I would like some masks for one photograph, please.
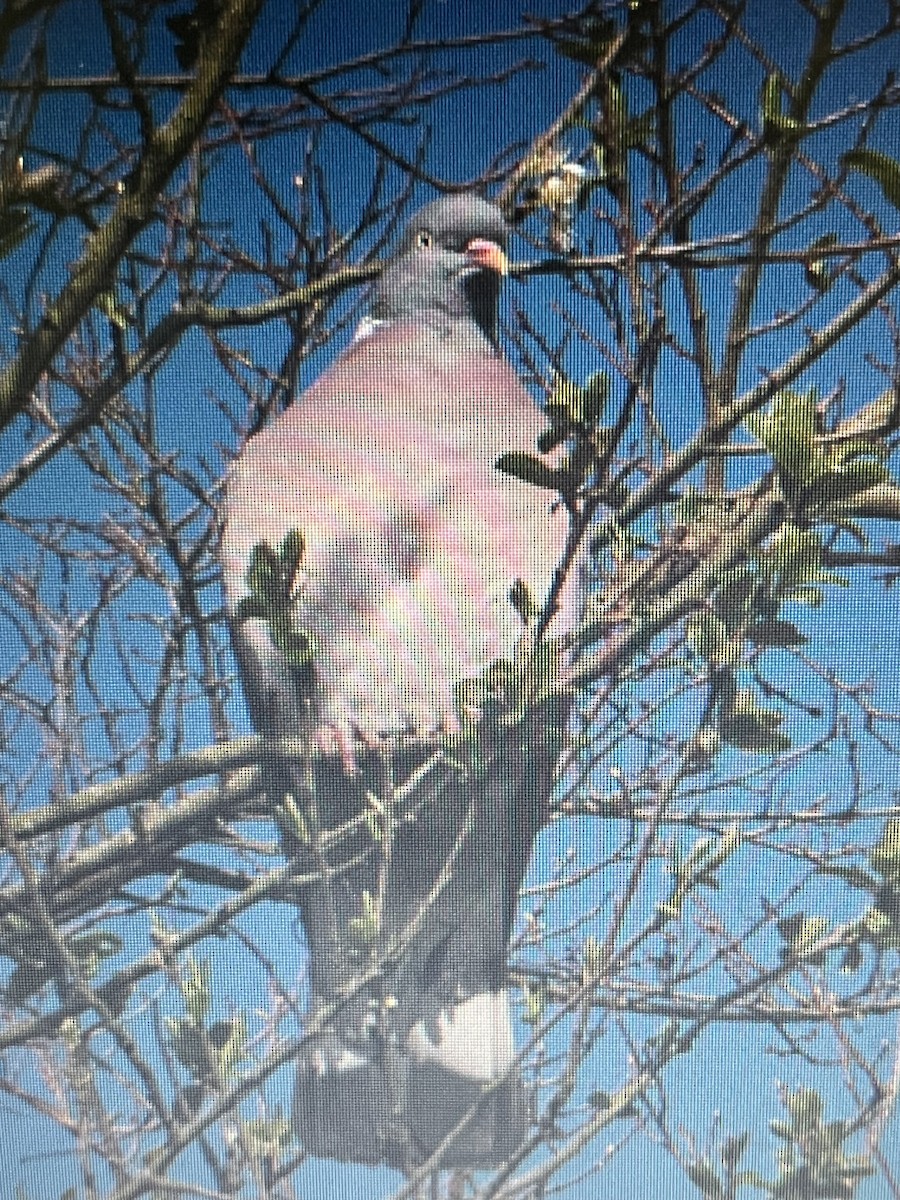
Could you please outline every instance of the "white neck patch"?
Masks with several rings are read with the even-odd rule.
[[[353,335],[351,344],[356,344],[368,338],[378,329],[388,324],[388,321],[377,319],[367,314],[359,323]]]

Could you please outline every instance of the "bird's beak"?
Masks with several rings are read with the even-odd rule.
[[[474,239],[467,244],[465,253],[468,260],[475,266],[481,269],[489,269],[501,275],[508,274],[508,262],[506,254],[497,243],[487,239]]]

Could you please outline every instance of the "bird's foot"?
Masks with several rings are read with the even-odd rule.
[[[315,730],[313,736],[313,744],[320,753],[326,756],[339,758],[346,774],[353,777],[358,771],[357,754],[360,740],[349,727],[332,724],[321,724]]]

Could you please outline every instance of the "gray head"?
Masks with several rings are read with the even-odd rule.
[[[427,321],[472,318],[492,342],[496,341],[497,311],[501,273],[505,268],[505,253],[508,237],[506,222],[497,206],[472,195],[454,195],[429,203],[413,216],[405,231],[397,257],[381,275],[370,314],[376,321],[421,317]]]
[[[440,198],[426,205],[411,217],[401,243],[400,255],[408,253],[420,244],[423,234],[429,235],[438,246],[462,254],[471,240],[480,239],[496,243],[505,253],[508,242],[508,226],[499,208],[490,202],[470,194],[458,194]]]

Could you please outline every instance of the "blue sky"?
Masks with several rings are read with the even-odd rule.
[[[498,75],[527,58],[539,61],[493,84],[450,93],[429,109],[421,124],[380,124],[377,135],[408,158],[427,134],[426,170],[453,182],[475,177],[504,146],[525,146],[563,106],[580,79],[580,67],[553,56],[543,40],[449,49],[430,60],[436,86],[453,75]],[[838,1062],[830,1072],[787,1056],[766,1029],[738,1025],[707,1032],[698,1051],[673,1067],[666,1079],[684,1127],[702,1132],[716,1118],[727,1133],[754,1127],[753,1164],[769,1175],[774,1145],[764,1127],[779,1111],[774,1080],[830,1088],[837,1116],[848,1114]],[[200,334],[194,332],[152,382],[152,393],[134,383],[128,397],[138,411],[152,412],[162,446],[212,487],[220,476],[248,404]],[[164,591],[135,580],[100,631],[124,641],[92,649],[93,683],[108,705],[121,707],[114,739],[99,720],[84,725],[85,762],[71,763],[55,778],[83,784],[114,741],[136,744],[120,761],[130,770],[142,766],[141,670],[149,690],[164,654],[165,637],[152,621],[165,607]],[[599,931],[629,873],[632,830],[627,821],[557,821],[535,854],[528,887],[539,890],[562,860],[563,874],[610,860],[584,887],[564,889],[541,913],[549,928],[579,922],[558,944],[576,954],[584,935]],[[900,633],[895,593],[872,583],[830,592],[825,610],[797,612],[815,656],[859,686],[871,678],[879,706],[896,707]],[[858,736],[869,801],[882,805],[893,800],[894,751],[862,737],[862,716],[848,692],[838,707],[848,733],[839,753],[788,763],[769,787],[750,777],[699,799],[716,807],[808,803],[853,788],[846,746]],[[13,572],[36,560],[23,519],[104,521],[141,534],[120,490],[101,489],[71,455],[63,455],[10,501],[0,552]],[[351,229],[372,177],[372,156],[350,133],[316,126],[282,133],[258,146],[259,162],[285,205],[299,205],[295,180],[308,138],[319,138],[317,154],[337,227]],[[797,885],[796,906],[825,907],[836,921],[863,904],[857,893],[785,871],[785,857],[774,851],[729,863],[707,917],[741,928],[753,922],[762,892],[775,899]],[[563,1194],[641,1200],[649,1194],[689,1194],[659,1134],[637,1135],[622,1122],[568,1170],[573,1179],[621,1139],[610,1165]],[[294,237],[253,185],[246,159],[232,146],[213,160],[204,199],[217,232],[251,254],[261,255],[268,229],[277,254],[290,255]],[[327,0],[284,69],[303,73],[392,43],[402,25],[405,5]],[[7,1101],[0,1143],[36,1199],[57,1195],[72,1176],[71,1143],[43,1123],[26,1124]],[[802,382],[825,395],[842,385],[850,412],[887,386],[864,357],[873,351],[889,359],[884,318],[876,316]],[[71,0],[54,20],[48,69],[56,76],[104,73],[110,60],[94,2]],[[210,741],[211,722],[193,642],[185,657],[187,679],[168,693],[178,699],[161,718],[160,756]],[[629,1074],[627,1033],[637,1044],[654,1023],[597,1014],[598,1044],[578,1095],[620,1087]],[[294,918],[273,904],[244,918],[243,935],[263,945],[286,990],[299,988],[303,942]],[[426,6],[417,37],[443,41],[517,23],[520,11],[506,0],[491,6],[440,1]],[[755,2],[746,23],[789,76],[802,59],[807,23],[796,5]],[[210,947],[222,1012],[267,1000],[261,964],[233,939]],[[390,1172],[311,1161],[298,1175],[297,1193],[375,1197],[392,1195],[399,1177]],[[50,152],[74,155],[89,108],[69,93],[44,103],[25,156],[35,166]],[[503,312],[508,334],[520,309],[552,339],[563,339],[566,323],[556,310],[570,295],[563,278],[547,277],[509,286]],[[725,185],[695,223],[698,239],[747,226],[763,166],[751,164]],[[830,75],[813,117],[851,103],[894,64],[897,41],[848,61]],[[698,419],[696,381],[691,366],[672,354],[659,384],[658,414],[676,443],[690,435]],[[703,80],[756,128],[763,66],[734,51]],[[249,390],[266,397],[265,372],[278,369],[291,338],[283,322],[229,332],[227,340],[265,370],[248,372]],[[611,342],[597,305],[574,306],[590,337],[568,336],[561,360],[576,381],[603,367]],[[63,570],[51,563],[43,586],[48,605],[87,607],[98,586],[102,556],[85,565],[73,554]],[[746,362],[741,386],[749,386],[806,338],[802,325],[760,336]],[[773,268],[759,297],[760,323],[806,294],[802,267]],[[836,205],[779,236],[783,248],[805,243],[826,231],[859,239],[862,227]],[[83,233],[73,225],[55,243],[31,297],[32,314],[62,279]],[[685,103],[678,145],[686,160],[700,141],[711,164],[724,149],[724,134]],[[618,249],[600,189],[576,227],[580,245],[601,253]],[[295,5],[273,3],[247,54],[247,70],[264,69]],[[737,272],[723,271],[704,277],[713,346],[720,342]],[[8,728],[15,749],[8,772],[12,778],[37,755],[40,725],[26,720]],[[831,172],[854,124],[849,120],[817,134],[811,149]],[[174,71],[172,48],[158,18],[144,70]],[[808,320],[820,326],[855,293],[846,278],[820,300]],[[851,3],[842,36],[853,38],[871,28],[883,5]],[[858,177],[851,190],[892,229],[895,215],[871,181]],[[641,740],[622,738],[610,767],[637,772],[649,751]],[[232,303],[258,300],[263,284],[249,272],[234,274],[224,295]],[[636,929],[651,911],[666,878],[660,863],[630,915]],[[309,356],[300,373],[306,382],[347,342],[349,327]],[[22,422],[0,448],[4,469],[31,445],[35,433]],[[5,284],[15,296],[36,250],[34,241],[9,260]],[[709,19],[692,23],[683,34],[684,58],[697,53],[714,28]],[[896,143],[896,115],[888,110],[873,128],[870,145],[889,149]],[[281,1071],[265,1089],[269,1104],[289,1105],[289,1072]],[[148,315],[158,317],[175,298],[174,278],[162,279]],[[170,481],[165,494],[177,512],[190,512],[197,498]],[[796,662],[780,677],[808,697],[825,694],[821,684],[801,682]],[[26,796],[42,802],[54,773],[49,762],[39,769]],[[10,672],[20,647],[7,626],[0,666]],[[250,728],[237,689],[228,705],[236,730]],[[402,173],[386,169],[384,226]],[[377,74],[361,69],[342,81],[354,90],[375,85]],[[123,928],[129,950],[147,945],[147,928]],[[786,202],[800,203],[812,186],[800,172]],[[544,252],[516,238],[513,259],[538,259]],[[528,7],[537,17],[559,17],[567,6],[547,3]],[[652,170],[634,158],[634,187],[650,186]],[[201,593],[207,614],[216,612],[219,595],[212,584]],[[800,739],[816,724],[793,712],[789,718]],[[881,1200],[878,1181],[861,1186],[859,1200]],[[162,1015],[181,1011],[170,995],[154,1002]],[[123,645],[134,657],[137,684],[123,670]],[[51,672],[35,669],[32,690],[41,695]],[[690,844],[694,833],[674,831],[663,842]],[[90,158],[111,152],[96,131]],[[373,230],[352,249],[356,259],[374,242]],[[570,135],[573,153],[586,144],[585,130]],[[216,900],[200,893],[190,899],[201,911]],[[841,828],[822,836],[831,849],[841,841]],[[635,83],[630,99],[637,110],[645,92]],[[550,1058],[563,1043],[554,1035],[544,1048]],[[360,303],[355,295],[339,302],[338,314]],[[106,448],[119,479],[126,464]],[[2,343],[10,349],[16,332],[7,322]],[[158,112],[174,101],[173,93],[160,93]],[[148,248],[158,244],[157,228],[143,235]],[[131,294],[121,281],[117,298],[127,306]],[[762,940],[761,954],[773,952],[771,931]],[[615,377],[612,394],[621,399],[624,383]],[[54,398],[65,404],[72,396],[59,387]],[[691,940],[685,931],[678,948],[687,954]],[[274,91],[258,98],[261,103],[284,98]],[[96,548],[101,540],[85,534],[84,545]],[[420,184],[415,201],[434,194]],[[662,713],[671,727],[676,705]],[[204,1165],[190,1158],[200,1182]],[[537,221],[525,232],[540,237]]]

